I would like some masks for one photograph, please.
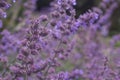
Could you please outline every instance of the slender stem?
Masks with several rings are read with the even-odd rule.
[[[25,76],[25,80],[28,80],[28,77],[27,73],[28,69],[27,68],[27,63],[26,65],[26,71]]]
[[[44,74],[45,75],[45,79],[46,79],[46,75],[47,75],[49,68],[50,70],[51,65],[49,64],[47,69]],[[63,37],[62,37],[56,49],[56,50],[60,47]],[[54,60],[54,59],[57,55],[56,52],[52,60]]]

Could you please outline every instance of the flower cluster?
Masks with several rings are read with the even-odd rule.
[[[117,8],[118,4],[117,0],[102,0],[99,6],[98,7],[94,7],[86,12],[87,13],[81,14],[77,19],[76,16],[76,12],[73,6],[77,4],[75,0],[55,0],[51,3],[50,12],[46,14],[40,14],[37,18],[32,15],[31,15],[35,8],[35,4],[36,0],[27,0],[24,5],[26,9],[24,12],[25,16],[26,14],[25,21],[25,25],[19,25],[22,27],[18,30],[12,33],[6,29],[1,32],[0,35],[0,65],[0,73],[0,80],[118,80],[120,79],[119,70],[119,61],[114,58],[118,59],[116,55],[119,55],[119,48],[115,47],[116,42],[119,42],[119,35],[118,35],[114,37],[110,40],[106,42],[106,37],[108,33],[110,25],[110,18],[114,10]],[[4,8],[4,9],[8,8],[7,5],[6,0],[1,0],[0,5],[4,3],[4,7],[2,7],[0,7],[1,11]],[[1,15],[4,12],[0,12],[1,16],[4,17],[4,15]],[[17,1],[13,0],[13,3]]]

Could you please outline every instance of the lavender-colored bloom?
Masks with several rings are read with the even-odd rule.
[[[15,0],[11,0],[15,3],[17,1]]]
[[[82,14],[76,19],[76,12],[73,6],[76,5],[76,0],[53,0],[53,1],[50,6],[51,10],[52,11],[45,14],[38,14],[36,19],[36,14],[32,15],[32,14],[35,9],[36,0],[27,0],[24,4],[25,10],[23,9],[24,18],[23,23],[26,23],[25,24],[20,30],[11,32],[7,30],[3,30],[0,34],[0,63],[5,65],[0,65],[0,66],[2,70],[0,70],[0,78],[3,80],[59,80],[77,80],[81,79],[86,80],[108,80],[112,79],[113,80],[118,80],[120,79],[119,70],[119,58],[116,56],[120,54],[119,53],[120,48],[119,47],[115,47],[116,42],[119,42],[119,35],[114,37],[113,38],[110,43],[104,42],[105,37],[103,37],[103,33],[107,38],[108,31],[110,24],[110,18],[113,12],[113,11],[117,6],[117,2],[114,0],[102,0],[99,6],[100,7],[95,7]],[[9,7],[7,1],[8,0],[3,0],[5,1],[0,1],[0,5],[4,3],[4,5],[0,6],[0,18],[6,18],[5,13],[6,14],[3,9],[7,9]],[[14,2],[17,0],[11,0]],[[20,22],[20,26],[22,26],[21,24]]]

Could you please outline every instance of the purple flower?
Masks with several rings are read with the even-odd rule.
[[[18,24],[14,24],[21,27],[16,31],[16,27],[13,31],[6,30],[6,27],[1,27],[5,25],[0,19],[0,27],[2,32],[0,34],[0,72],[0,76],[1,80],[77,80],[81,79],[86,80],[104,80],[102,79],[111,80],[109,79],[115,80],[119,80],[120,77],[119,72],[119,52],[120,48],[115,46],[116,43],[119,42],[120,36],[118,35],[114,36],[110,42],[110,40],[106,41],[107,36],[108,38],[109,27],[111,23],[110,18],[113,12],[117,7],[117,2],[114,0],[102,0],[99,7],[94,7],[86,12],[82,14],[81,13],[77,19],[76,16],[76,10],[72,7],[77,4],[75,0],[53,0],[50,5],[50,12],[42,14],[38,12],[34,14],[33,13],[36,7],[36,0],[27,0],[24,2],[23,0],[24,9],[20,10],[19,17],[23,11],[23,21]],[[5,10],[10,7],[10,5],[7,0],[0,0],[0,18],[6,18],[7,16]],[[16,0],[11,1],[16,2]],[[14,19],[14,17],[11,18]]]

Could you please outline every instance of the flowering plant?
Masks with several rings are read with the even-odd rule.
[[[115,46],[118,41],[119,43],[119,35],[113,36],[113,38],[108,40],[107,39],[108,34],[110,25],[111,25],[110,18],[113,12],[118,6],[119,1],[115,0],[101,0],[101,1],[98,7],[94,7],[83,14],[76,18],[76,12],[74,7],[77,3],[76,0],[54,0],[51,2],[49,12],[42,14],[32,15],[35,9],[35,5],[37,0],[26,0],[22,2],[22,0],[16,0],[18,1],[13,0],[14,4],[10,1],[4,0],[0,0],[0,11],[1,9],[0,16],[1,20],[0,21],[0,30],[1,28],[0,37],[0,80],[120,80],[119,69],[119,53],[120,47]],[[16,27],[12,28],[12,30],[4,26],[2,22],[2,18],[7,18],[6,9],[10,7],[11,3],[13,5],[18,4],[22,5],[24,2],[24,6],[21,13],[16,22]]]

